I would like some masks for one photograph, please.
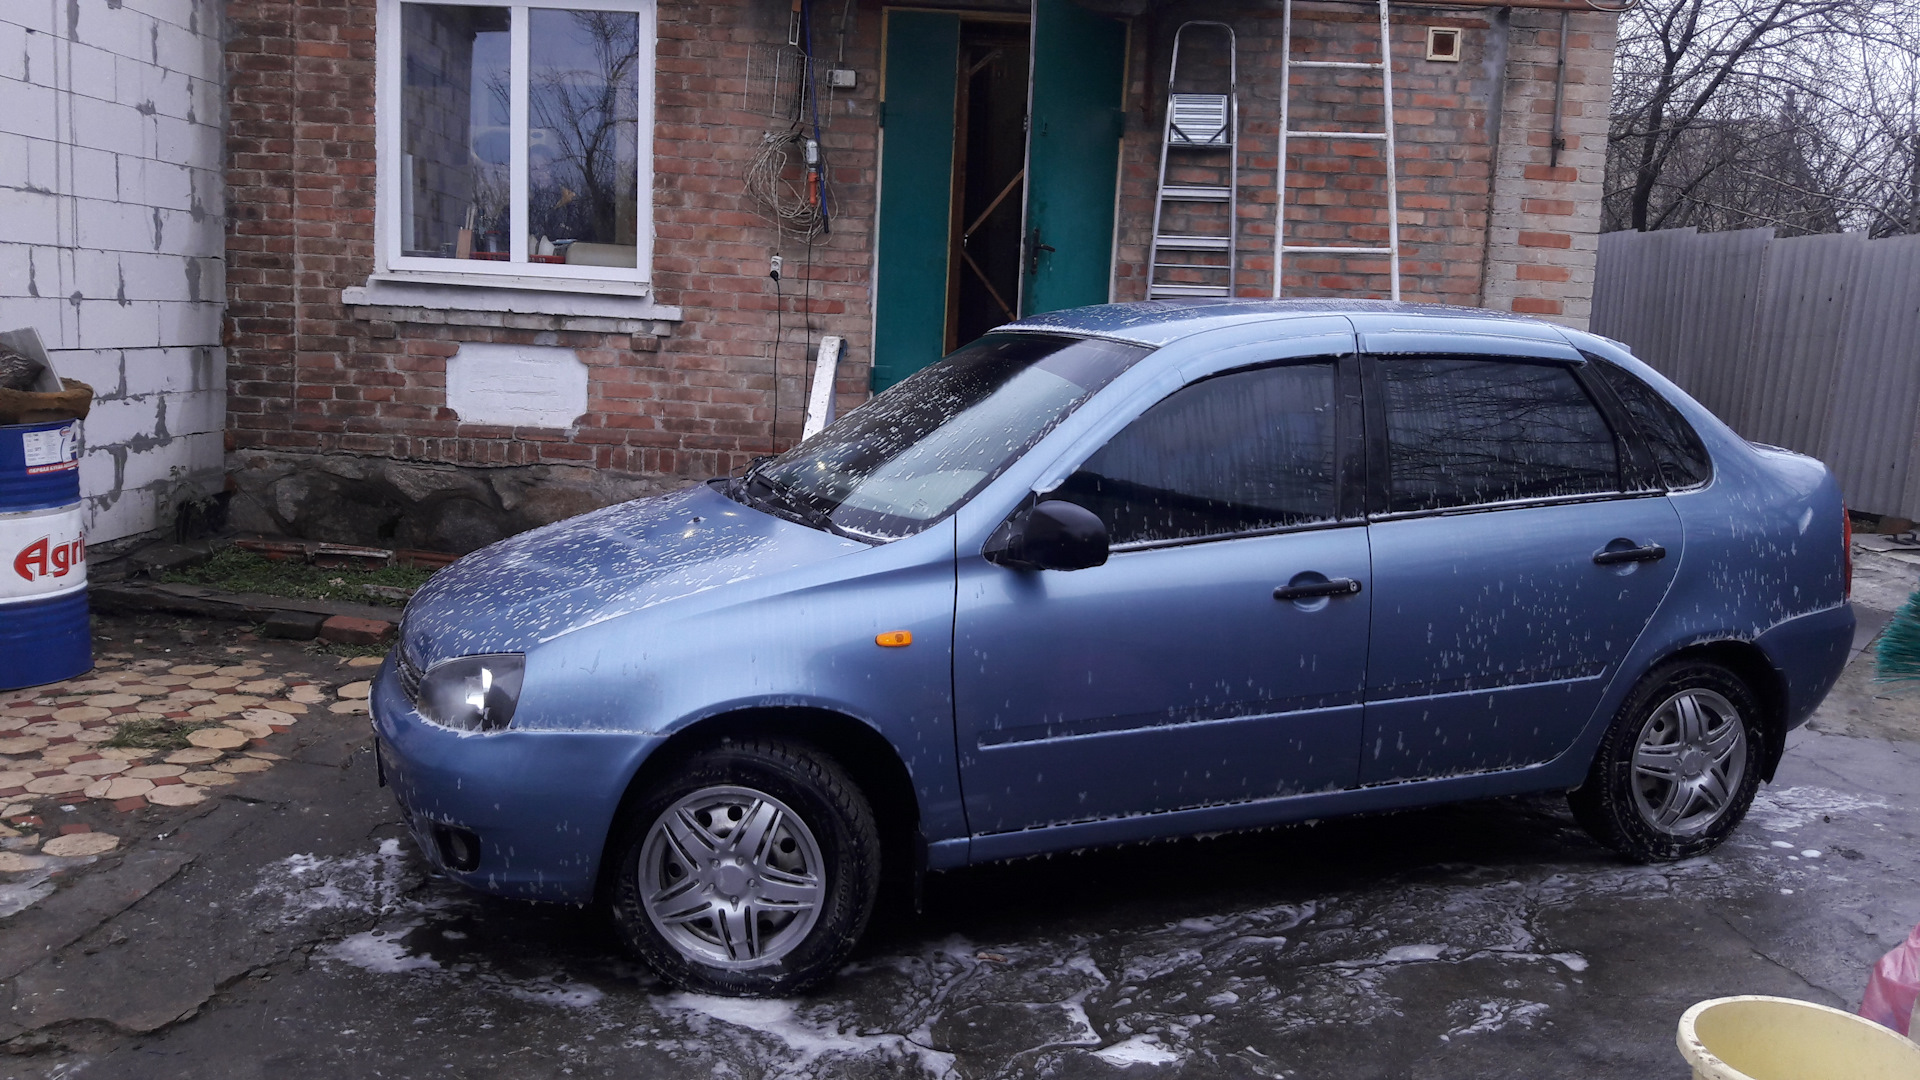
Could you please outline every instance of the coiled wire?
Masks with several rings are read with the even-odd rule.
[[[805,147],[809,137],[797,126],[783,133],[767,135],[747,171],[746,186],[749,193],[773,219],[783,234],[803,241],[810,241],[825,229],[831,207],[824,161],[819,166],[818,191],[810,198]]]

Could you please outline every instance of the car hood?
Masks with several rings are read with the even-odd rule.
[[[424,668],[446,657],[479,653],[522,651],[577,629],[692,594],[862,550],[865,544],[778,518],[732,500],[705,484],[671,494],[620,504],[515,536],[469,555],[436,574],[410,601],[403,620],[403,642],[411,660]]]

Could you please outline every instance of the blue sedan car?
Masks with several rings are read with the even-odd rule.
[[[1597,840],[1638,861],[1705,853],[1728,835],[1845,663],[1852,631],[1846,509],[1819,461],[1745,441],[1614,341],[1486,311],[1378,303],[1198,301],[1119,305],[1055,313],[1004,327],[895,386],[804,443],[735,477],[595,512],[498,543],[440,572],[414,599],[371,701],[382,764],[424,852],[454,878],[499,895],[609,905],[625,941],[667,979],[702,992],[785,994],[829,976],[863,932],[882,879],[1040,853],[1525,792],[1562,791]]]

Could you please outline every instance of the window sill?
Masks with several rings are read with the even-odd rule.
[[[341,299],[357,319],[393,322],[638,334],[665,336],[683,316],[681,307],[656,304],[639,284],[618,288],[640,290],[639,294],[577,289],[574,283],[534,283],[518,278],[510,283],[460,280],[454,275],[374,273],[364,285],[343,289]]]

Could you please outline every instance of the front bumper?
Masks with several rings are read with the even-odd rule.
[[[504,896],[573,903],[592,902],[603,849],[626,789],[644,758],[663,738],[634,732],[509,731],[483,735],[459,733],[429,724],[407,703],[390,657],[374,682],[370,708],[385,774],[422,850],[447,875],[480,890]],[[480,855],[475,869],[463,872],[448,866],[430,832],[436,823],[465,829],[479,837]]]

